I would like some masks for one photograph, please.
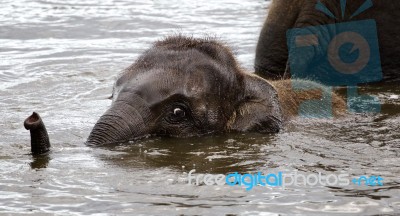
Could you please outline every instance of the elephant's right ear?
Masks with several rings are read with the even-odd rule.
[[[253,74],[244,74],[243,90],[244,95],[230,118],[227,125],[228,130],[234,131],[247,132],[274,133],[279,132],[282,127],[282,114],[277,92],[273,86],[266,80]]]

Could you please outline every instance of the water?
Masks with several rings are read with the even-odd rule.
[[[206,214],[233,214],[250,215],[301,214],[310,215],[346,213],[353,214],[400,214],[400,128],[400,102],[398,98],[400,91],[396,85],[364,90],[378,96],[383,103],[381,115],[358,115],[336,120],[299,120],[289,124],[285,131],[276,135],[237,134],[190,139],[167,139],[153,138],[130,144],[94,148],[85,146],[84,142],[96,121],[112,102],[106,98],[111,94],[112,85],[118,73],[133,62],[154,41],[178,32],[198,36],[210,35],[219,37],[233,48],[241,64],[247,69],[252,70],[256,41],[270,2],[259,0],[247,1],[131,1],[67,1],[52,0],[30,1],[26,0],[12,1],[3,0],[0,4],[0,100],[1,113],[0,130],[0,212],[41,215],[102,214]],[[186,185],[187,173],[193,168],[197,169],[195,175],[202,173],[224,174],[237,171],[242,173],[251,172],[297,171],[303,173],[321,172],[326,174],[345,172],[351,176],[370,175],[381,175],[384,179],[384,186],[372,187],[351,185],[341,187],[317,186],[277,188],[259,186],[250,191],[238,186],[228,186]],[[22,122],[33,110],[40,113],[47,127],[54,148],[48,157],[32,157],[29,153],[29,132],[23,128]]]

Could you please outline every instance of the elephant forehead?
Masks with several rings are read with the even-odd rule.
[[[174,95],[179,95],[184,96],[191,99],[200,98],[204,98],[206,94],[210,93],[210,86],[204,76],[198,74],[194,76],[190,76],[189,74],[183,74],[177,71],[173,70],[154,70],[139,74],[132,78],[129,82],[125,83],[121,91],[126,95],[128,94],[137,95],[143,99],[150,104],[156,104]]]
[[[210,84],[208,83],[206,78],[200,74],[194,74],[192,75],[186,75],[184,78],[183,88],[185,95],[191,96],[195,95],[199,95],[205,92]]]
[[[219,89],[225,86],[232,86],[233,77],[226,77],[221,70],[228,70],[213,62],[203,61],[194,61],[174,67],[166,68],[157,68],[135,75],[130,82],[130,86],[135,86],[142,88],[151,89],[166,92],[179,92],[188,95],[197,95],[202,93],[219,92]]]

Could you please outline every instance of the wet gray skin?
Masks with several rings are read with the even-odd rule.
[[[241,133],[185,138],[151,138],[129,143],[89,147],[84,144],[95,124],[113,103],[108,98],[121,70],[128,67],[157,40],[180,31],[200,39],[206,32],[217,35],[231,47],[240,64],[248,71],[253,71],[254,55],[259,33],[269,9],[269,1],[98,1],[48,1],[1,1],[0,26],[0,105],[2,113],[0,124],[0,208],[1,214],[58,215],[108,214],[129,215],[149,214],[156,215],[223,215],[227,214],[250,215],[280,214],[285,215],[361,215],[398,214],[400,210],[399,184],[400,102],[397,98],[400,92],[397,85],[382,85],[375,87],[360,87],[359,94],[370,94],[379,97],[382,105],[380,114],[356,114],[344,119],[294,119],[277,134]],[[372,187],[351,185],[342,187],[320,186],[279,188],[258,186],[249,192],[239,186],[189,186],[185,180],[191,169],[197,169],[194,174],[242,172],[268,172],[296,170],[301,173],[321,172],[325,174],[347,172],[352,177],[364,175],[381,175],[384,179],[384,186]],[[52,145],[51,155],[33,157],[30,153],[30,138],[22,123],[33,111],[37,111],[46,125]]]
[[[24,122],[24,128],[30,131],[31,139],[31,151],[33,155],[40,155],[48,153],[50,150],[50,143],[47,131],[43,122],[40,116],[35,112],[33,112],[33,114],[27,118]]]
[[[169,37],[156,43],[148,50],[133,64],[123,72],[114,85],[113,94],[113,102],[111,106],[95,125],[89,136],[87,144],[96,145],[124,142],[151,135],[173,137],[188,137],[227,132],[248,132],[277,133],[282,127],[282,114],[277,92],[269,82],[242,70],[228,47],[213,39],[192,38],[179,35]]]

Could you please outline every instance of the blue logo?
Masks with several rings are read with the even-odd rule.
[[[326,25],[314,26],[303,28],[294,28],[287,31],[287,39],[289,54],[289,63],[292,79],[306,79],[316,81],[329,86],[349,86],[347,97],[350,111],[359,113],[368,112],[376,113],[380,111],[380,107],[379,100],[371,96],[364,96],[358,95],[356,85],[363,83],[367,83],[380,81],[383,77],[382,72],[376,21],[369,19],[365,20],[344,22]],[[372,0],[366,0],[358,10],[354,12],[350,19],[373,6]],[[316,3],[316,9],[322,12],[333,19],[337,19],[333,13],[320,2]],[[341,0],[342,18],[344,18],[344,13],[346,6],[346,0]],[[294,90],[304,90],[304,86],[300,87],[293,85]],[[331,101],[321,100],[320,104],[324,103],[331,106]],[[307,110],[302,110],[299,112],[307,112]]]
[[[353,178],[352,180],[353,184],[360,186],[362,185],[369,186],[383,186],[383,181],[384,179],[380,176],[369,176],[371,177],[365,176],[359,176],[361,177]]]

